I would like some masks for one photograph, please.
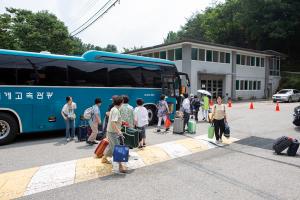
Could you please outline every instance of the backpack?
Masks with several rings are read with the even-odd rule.
[[[93,112],[93,107],[90,107],[85,110],[83,115],[84,119],[89,120],[92,118],[93,114],[94,110]]]

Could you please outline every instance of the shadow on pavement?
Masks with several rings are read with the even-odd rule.
[[[28,146],[35,145],[43,144],[55,141],[57,141],[57,143],[62,143],[59,145],[62,145],[65,140],[64,135],[65,135],[64,131],[56,131],[54,132],[43,132],[33,133],[29,133],[18,135],[16,139],[13,143],[1,146],[0,145],[0,149],[4,149],[11,148]]]
[[[275,140],[273,139],[268,138],[264,138],[253,136],[234,142],[237,144],[246,145],[248,146],[260,148],[268,150],[272,150],[272,147]]]

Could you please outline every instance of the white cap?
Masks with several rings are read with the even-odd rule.
[[[194,97],[194,95],[192,94],[190,94],[190,97]]]

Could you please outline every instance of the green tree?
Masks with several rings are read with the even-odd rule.
[[[271,49],[279,51],[288,54],[293,59],[299,59],[300,55],[300,11],[300,1],[286,0],[228,0],[224,3],[218,4],[212,7],[208,7],[204,12],[194,14],[187,20],[186,24],[182,26],[178,32],[169,32],[164,42],[170,42],[186,38],[237,46],[262,50]]]
[[[72,55],[80,55],[89,50],[99,50],[104,51],[117,52],[117,46],[110,44],[104,48],[90,44],[85,44],[79,38],[70,36],[67,28],[62,21],[59,20],[55,15],[50,13],[47,11],[42,11],[35,13],[27,10],[11,8],[6,8],[7,13],[1,14],[0,17],[0,48],[7,49],[11,49],[36,52],[45,51],[49,51],[52,53]]]

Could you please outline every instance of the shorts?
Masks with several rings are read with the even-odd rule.
[[[137,127],[137,130],[140,130],[139,137],[139,141],[141,141],[141,140],[146,138],[145,129],[145,127]]]

